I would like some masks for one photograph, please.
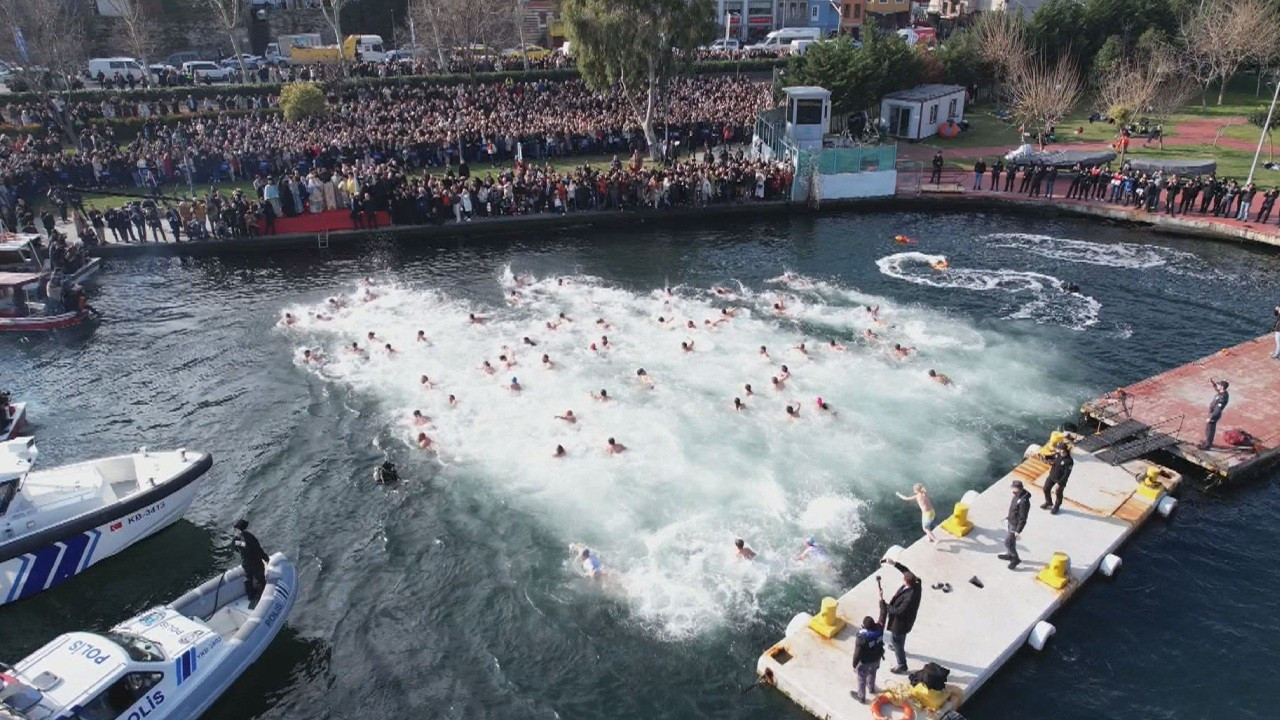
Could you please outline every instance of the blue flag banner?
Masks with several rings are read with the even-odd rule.
[[[30,59],[26,42],[21,29],[15,25],[14,30],[15,45],[23,63],[30,64]]]

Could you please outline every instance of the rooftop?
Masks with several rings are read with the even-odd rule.
[[[958,85],[936,84],[926,84],[888,94],[883,99],[903,100],[915,102],[926,101],[965,91],[965,87]]]

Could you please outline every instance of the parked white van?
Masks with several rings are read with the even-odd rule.
[[[761,42],[748,47],[749,50],[758,50],[773,51],[790,48],[791,43],[796,40],[810,40],[815,41],[821,39],[823,31],[819,28],[798,27],[794,28],[785,28],[769,32]]]
[[[104,75],[107,80],[112,80],[118,72],[123,79],[131,76],[136,80],[142,81],[146,75],[146,71],[138,60],[127,57],[113,57],[109,58],[96,58],[88,61],[88,75],[92,78],[97,78],[100,72]]]

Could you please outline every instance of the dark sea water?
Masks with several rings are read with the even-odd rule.
[[[457,247],[417,248],[377,242],[349,250],[209,259],[108,261],[90,297],[107,318],[94,328],[54,337],[0,338],[0,384],[27,401],[43,467],[150,446],[208,449],[216,460],[184,522],[52,591],[0,611],[0,652],[12,663],[64,631],[102,628],[176,595],[233,563],[229,525],[246,514],[268,550],[283,550],[300,562],[302,589],[286,630],[206,717],[213,719],[270,718],[803,718],[805,714],[771,689],[746,689],[758,654],[778,639],[794,613],[814,609],[824,590],[800,578],[771,579],[755,589],[753,610],[675,631],[628,598],[588,591],[566,570],[565,531],[552,505],[532,505],[475,469],[432,466],[395,439],[386,419],[390,390],[323,380],[294,364],[298,341],[274,327],[283,310],[349,291],[365,275],[502,312],[502,268],[539,275],[586,274],[641,298],[668,284],[703,288],[735,280],[757,290],[786,269],[981,333],[1003,362],[1052,387],[1052,401],[1005,417],[983,409],[982,392],[969,390],[972,405],[944,418],[969,432],[980,472],[943,481],[934,498],[946,508],[964,488],[986,486],[1071,412],[1079,401],[1264,333],[1280,296],[1280,255],[1083,221],[976,215],[881,214],[822,217],[705,228],[569,234]],[[1054,621],[1059,631],[1046,653],[1022,652],[963,709],[970,719],[1276,718],[1267,677],[1277,666],[1274,641],[1280,631],[1280,564],[1275,559],[1279,505],[1272,478],[1209,494],[1187,487],[1174,520],[1152,522],[1123,547],[1124,569],[1114,581],[1090,583]],[[891,479],[834,479],[860,500],[857,532],[837,551],[842,585],[864,576],[886,546],[916,539],[912,514],[891,493],[937,474],[905,456]],[[382,447],[416,479],[391,490],[370,485],[369,470],[384,457]],[[937,359],[963,385],[983,387],[984,362]],[[946,255],[955,272],[941,275],[904,251]],[[1077,283],[1092,302],[1054,289],[1058,280]],[[888,239],[899,232],[919,240],[917,247],[896,246]],[[660,516],[657,502],[637,508]]]

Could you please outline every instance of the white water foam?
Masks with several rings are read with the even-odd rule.
[[[1160,246],[1136,243],[1100,243],[1029,233],[996,233],[977,237],[976,241],[988,247],[1016,249],[1043,257],[1067,262],[1117,268],[1142,269],[1161,267],[1184,274],[1203,275],[1202,261],[1194,254]]]
[[[518,280],[505,268],[497,281],[502,297],[516,289],[518,302],[477,307],[442,289],[380,283],[367,303],[355,294],[346,309],[334,311],[322,305],[285,308],[301,320],[283,330],[297,343],[296,361],[322,379],[376,399],[379,416],[371,419],[371,437],[390,426],[422,464],[435,461],[412,441],[420,429],[434,438],[446,481],[469,483],[535,518],[564,543],[587,543],[612,571],[602,585],[627,603],[636,619],[664,639],[680,638],[757,618],[762,602],[796,580],[838,591],[837,573],[793,561],[804,537],[812,535],[836,554],[862,534],[867,500],[926,481],[943,508],[969,486],[985,466],[991,426],[1067,411],[1075,390],[1054,379],[1056,357],[927,309],[893,304],[828,281],[797,277],[778,292],[729,284],[724,291],[685,287],[641,293],[586,276]],[[742,536],[761,556],[754,564],[733,561],[733,538]],[[517,365],[490,376],[477,367],[514,349]],[[943,388],[925,374],[931,366],[949,375],[957,385]],[[782,392],[769,389],[784,363],[793,375]],[[321,367],[300,362],[305,347],[329,358]],[[630,449],[618,456],[604,452],[610,435]],[[408,424],[414,408],[432,418],[424,429]],[[894,342],[918,348],[909,358],[894,357]],[[563,311],[572,320],[552,331],[545,324]],[[652,390],[635,380],[640,366],[656,381]],[[783,409],[789,401],[800,405],[800,420],[789,419]],[[571,408],[580,419],[575,425],[554,418]],[[354,341],[369,352],[368,360],[344,349]],[[598,403],[589,394],[602,388],[616,400]],[[833,416],[816,409],[819,395],[839,414]],[[426,391],[418,380],[425,373],[438,387]],[[713,324],[730,307],[739,310],[729,321]],[[733,411],[734,396],[744,398],[749,410]],[[516,394],[506,387],[514,375],[524,388]],[[568,449],[567,458],[552,458],[557,443]],[[468,322],[470,312],[489,318],[483,325]],[[543,352],[556,364],[553,370],[540,366]],[[747,397],[742,386],[749,381],[758,394]],[[693,353],[682,352],[680,342],[694,342]],[[414,341],[422,328],[431,342]],[[566,572],[565,584],[583,584]],[[879,306],[879,320],[864,308]],[[832,338],[848,350],[830,349]],[[809,355],[793,349],[805,341]]]
[[[1003,292],[1016,297],[1022,304],[1007,317],[1014,319],[1028,319],[1036,322],[1061,324],[1081,331],[1097,323],[1101,304],[1092,296],[1064,291],[1065,281],[1048,274],[1007,269],[980,269],[949,266],[941,270],[937,266],[948,262],[946,256],[910,251],[885,256],[876,261],[881,274],[918,285],[983,292]]]

